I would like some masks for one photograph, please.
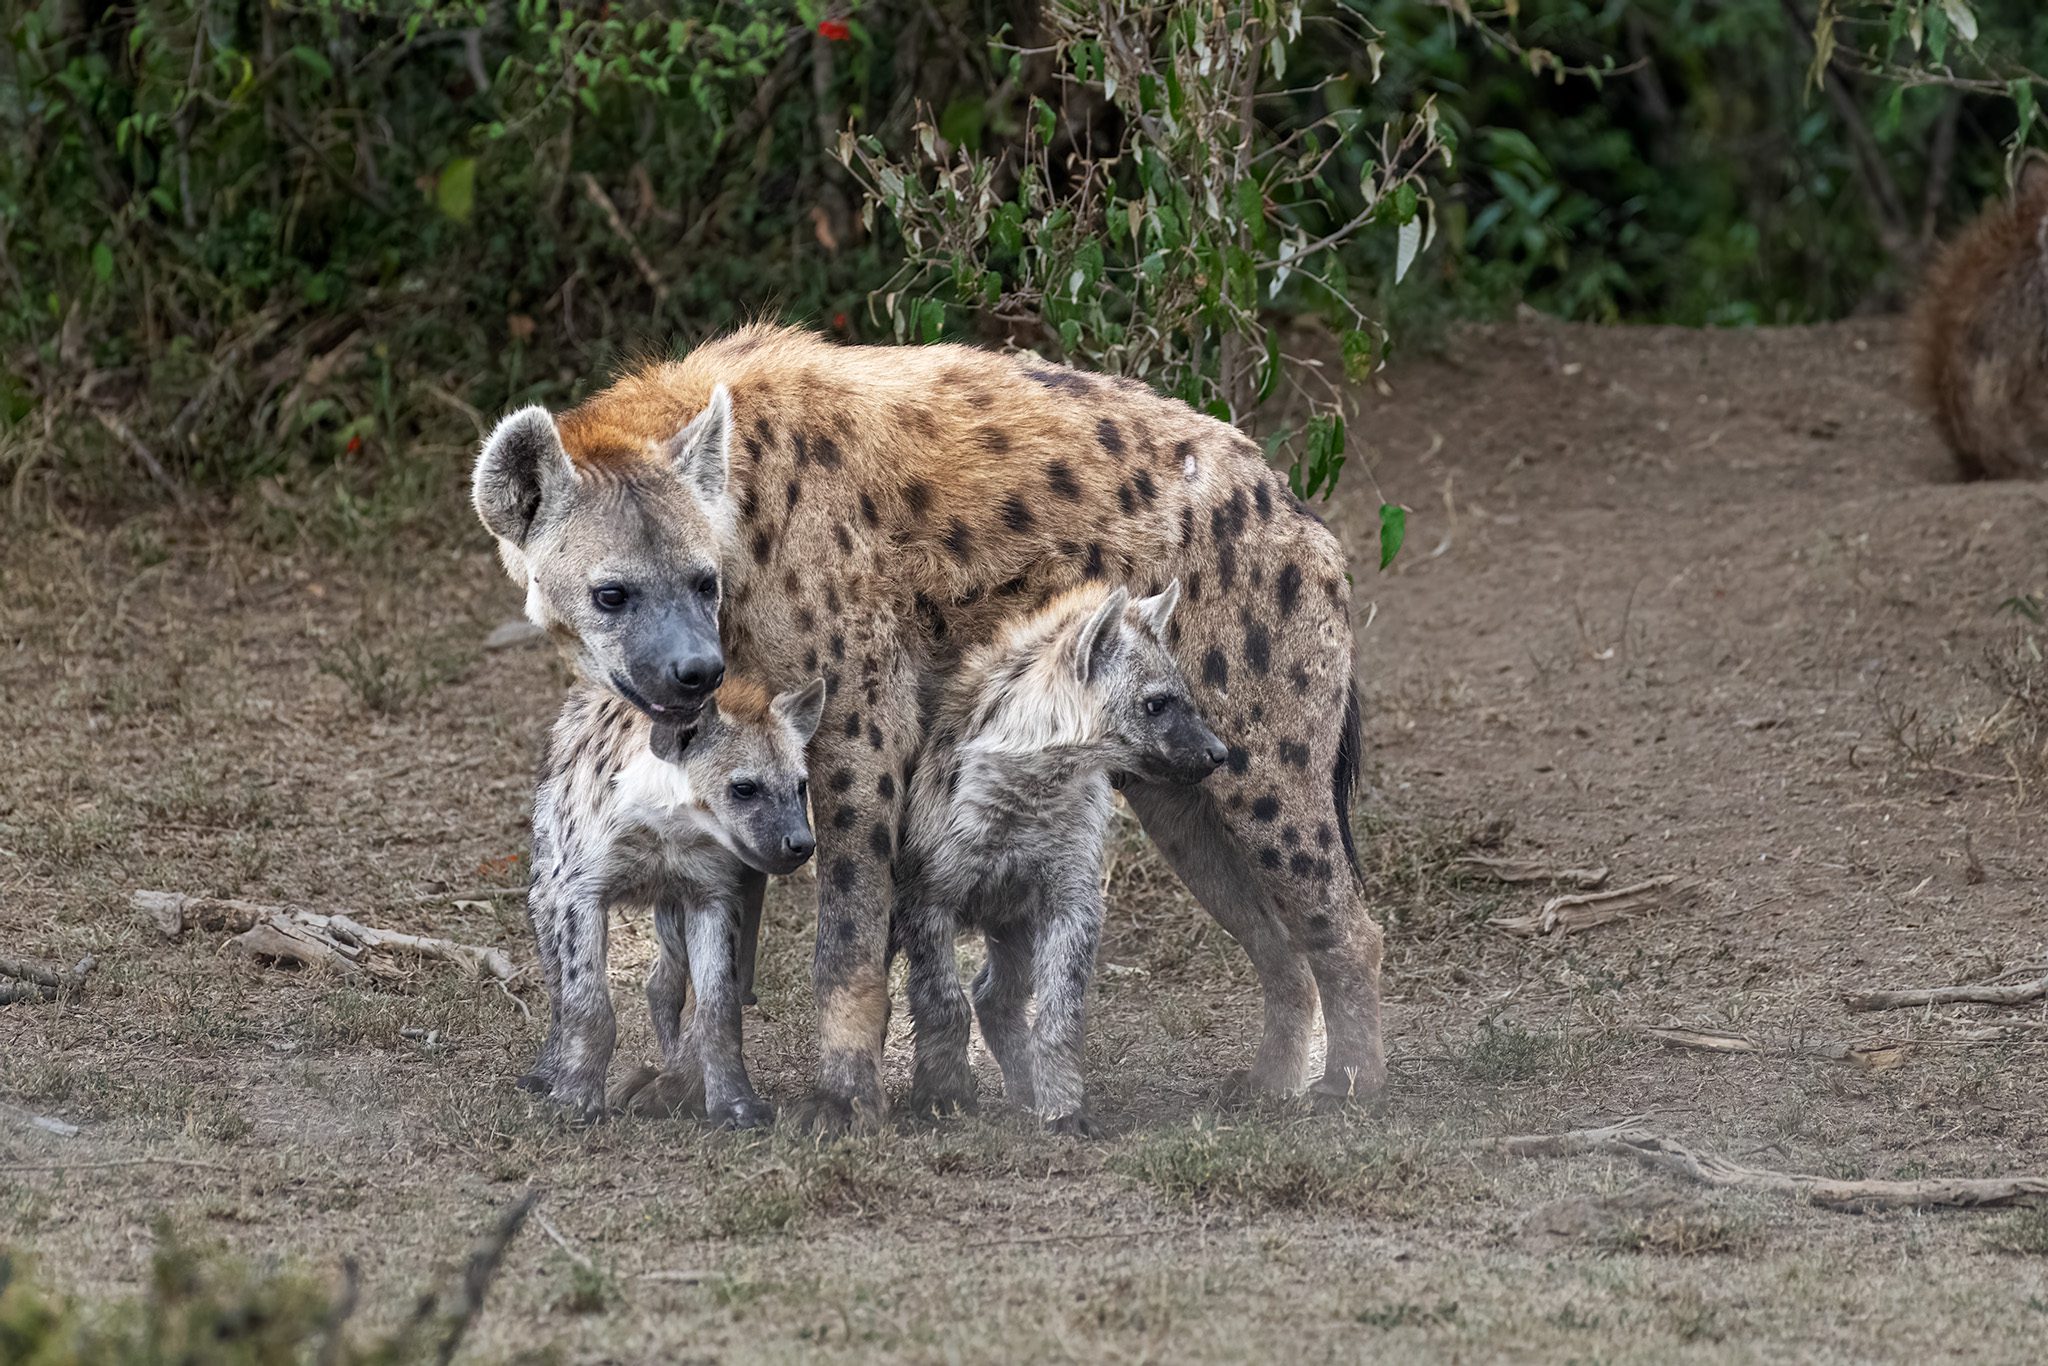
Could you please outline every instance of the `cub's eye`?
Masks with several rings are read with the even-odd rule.
[[[1166,712],[1173,704],[1174,699],[1169,695],[1155,695],[1145,699],[1144,705],[1148,715],[1158,716]]]
[[[742,801],[753,800],[758,794],[758,786],[754,782],[743,780],[733,782],[730,786],[730,792],[734,799]]]
[[[706,573],[696,582],[696,590],[701,596],[712,597],[716,596],[719,588],[719,581],[716,575],[711,573]]]
[[[629,600],[629,593],[625,586],[615,583],[606,583],[592,589],[592,601],[599,610],[607,612],[616,612],[624,609]]]
[[[800,779],[796,785],[796,793],[799,800],[803,800],[807,797],[808,787],[807,779]]]

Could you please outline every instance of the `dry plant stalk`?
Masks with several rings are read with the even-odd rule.
[[[150,917],[166,937],[176,937],[188,928],[235,932],[224,948],[256,958],[297,962],[347,973],[362,971],[384,978],[399,975],[403,969],[392,959],[404,957],[450,962],[474,976],[509,983],[519,972],[500,949],[374,928],[342,913],[324,914],[291,907],[146,890],[134,892],[130,904]]]
[[[2048,975],[2038,979],[2004,986],[1987,985],[1895,990],[1862,990],[1844,992],[1843,999],[1845,1008],[1854,1013],[1950,1004],[2021,1005],[2048,997]]]
[[[1456,866],[1489,876],[1500,882],[1514,884],[1539,882],[1569,885],[1587,891],[1599,888],[1606,882],[1610,870],[1604,865],[1591,869],[1563,868],[1530,859],[1496,858],[1477,855],[1469,855],[1456,860]]]
[[[1676,1175],[1710,1187],[1747,1189],[1797,1197],[1828,1208],[1851,1212],[1898,1209],[1983,1208],[2048,1201],[2048,1177],[1942,1178],[1919,1180],[1847,1180],[1743,1166],[1720,1154],[1695,1151],[1665,1136],[1624,1123],[1557,1134],[1514,1136],[1502,1141],[1502,1150],[1513,1156],[1533,1157],[1596,1154],[1626,1157],[1652,1170]]]
[[[55,1001],[66,995],[75,996],[82,991],[85,978],[96,966],[96,959],[89,954],[66,973],[61,974],[24,962],[0,957],[0,977],[14,980],[0,982],[0,1005],[31,1001]]]
[[[1628,914],[1657,906],[1665,900],[1665,893],[1679,882],[1678,875],[1662,875],[1630,886],[1609,891],[1562,895],[1550,898],[1537,913],[1519,916],[1496,917],[1488,922],[1493,926],[1517,937],[1538,937],[1558,931],[1566,933],[1592,928]]]

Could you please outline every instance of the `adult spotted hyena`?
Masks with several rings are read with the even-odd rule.
[[[1201,789],[1128,781],[1125,794],[1196,898],[1248,951],[1264,987],[1264,1030],[1249,1081],[1267,1092],[1302,1086],[1319,995],[1329,1041],[1319,1092],[1352,1097],[1383,1083],[1378,991],[1382,935],[1366,911],[1351,849],[1347,812],[1360,750],[1346,564],[1338,541],[1297,503],[1244,435],[1138,383],[956,346],[842,348],[800,331],[755,326],[698,348],[682,361],[647,365],[559,418],[533,407],[506,418],[485,443],[476,468],[475,502],[535,620],[557,638],[589,679],[675,720],[699,708],[725,658],[779,690],[823,673],[828,704],[811,753],[820,893],[814,973],[822,1053],[813,1122],[828,1128],[879,1118],[891,873],[907,776],[919,750],[919,701],[926,682],[1008,618],[1094,579],[1152,596],[1177,576],[1184,594],[1170,631],[1202,712],[1228,746],[1227,763]]]

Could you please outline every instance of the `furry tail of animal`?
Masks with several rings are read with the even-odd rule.
[[[1332,782],[1335,813],[1346,856],[1355,876],[1360,872],[1350,816],[1351,802],[1362,764],[1362,730],[1359,698],[1355,681],[1348,690],[1339,743],[1333,766]]]

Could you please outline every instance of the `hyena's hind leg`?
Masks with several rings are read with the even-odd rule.
[[[918,898],[904,898],[891,922],[892,952],[900,951],[906,959],[906,992],[913,1024],[914,1046],[913,1080],[907,1103],[914,1113],[936,1115],[973,1110],[976,1100],[976,1087],[969,1059],[971,1020],[959,977],[952,910]]]
[[[529,920],[533,931],[540,976],[550,1004],[549,1027],[534,1063],[516,1082],[521,1089],[546,1095],[552,1088],[561,1050],[561,1003],[562,988],[554,902],[541,894],[538,871],[529,882],[528,895]]]
[[[1287,938],[1271,890],[1206,788],[1128,782],[1122,792],[1171,866],[1205,910],[1244,948],[1261,982],[1264,1013],[1261,1041],[1246,1081],[1253,1091],[1276,1095],[1293,1095],[1306,1085],[1308,1060],[1318,1003],[1317,981],[1306,958]]]
[[[1086,1108],[1084,1077],[1086,995],[1095,970],[1103,908],[1100,887],[1093,868],[1082,868],[1069,886],[1054,890],[1034,922],[1037,927],[1034,980],[1037,1009],[1032,1025],[1032,1085],[1035,1107],[1053,1132],[1099,1138],[1101,1131]]]
[[[551,1030],[538,1071],[552,1100],[588,1120],[602,1116],[605,1106],[605,1084],[616,1039],[616,1022],[611,1001],[607,970],[608,909],[604,899],[590,888],[560,877],[537,889],[532,913],[536,927],[553,927],[558,953],[556,989],[553,993]]]
[[[659,954],[649,976],[646,991],[653,1032],[662,1062],[659,1074],[651,1079],[639,1078],[620,1099],[631,1112],[650,1115],[703,1114],[705,1092],[704,1073],[691,1025],[690,998],[691,972],[686,923],[686,902],[665,889],[656,895],[653,917]]]
[[[1034,987],[1035,935],[1029,925],[1011,924],[984,932],[987,960],[972,984],[972,1001],[984,1040],[1000,1066],[1004,1079],[1006,1099],[1014,1106],[1035,1110],[1037,1102],[1033,1073],[1031,1031],[1027,1013]]]

